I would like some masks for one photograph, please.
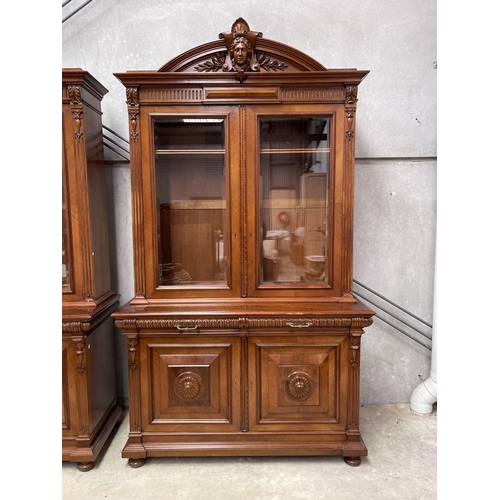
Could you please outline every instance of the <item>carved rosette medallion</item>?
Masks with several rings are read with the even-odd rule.
[[[230,32],[220,33],[219,38],[224,39],[227,49],[227,53],[219,52],[213,55],[211,59],[194,67],[198,72],[237,72],[235,78],[241,83],[247,79],[247,72],[259,72],[262,68],[266,71],[284,71],[288,66],[285,62],[274,59],[268,56],[265,52],[256,50],[256,45],[257,39],[263,37],[261,32],[251,31],[247,22],[243,18],[238,18],[233,24]]]
[[[204,386],[202,378],[198,374],[191,372],[184,372],[177,377],[174,382],[174,394],[181,400],[192,402],[198,399],[203,393]]]
[[[287,377],[285,384],[285,390],[287,394],[290,398],[295,400],[302,401],[306,400],[312,393],[312,383],[309,375],[303,372],[296,372]]]

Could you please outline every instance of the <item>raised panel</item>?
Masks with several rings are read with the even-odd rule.
[[[159,390],[161,409],[162,414],[173,413],[199,412],[220,413],[220,407],[220,355],[208,355],[167,354],[159,356],[163,364],[159,364]],[[223,384],[227,386],[227,381]]]
[[[68,360],[68,349],[63,344],[62,353],[62,429],[65,430],[70,428],[70,414],[69,391],[69,387]]]
[[[240,354],[239,339],[218,340],[212,336],[211,340],[204,339],[170,338],[160,340],[144,339],[147,362],[143,364],[144,373],[150,385],[150,403],[142,405],[144,430],[158,429],[159,426],[178,431],[182,428],[192,432],[194,425],[201,424],[209,427],[239,430],[239,419],[239,374],[238,363]]]
[[[251,401],[256,401],[250,412],[251,430],[277,430],[277,425],[282,430],[297,430],[301,427],[319,425],[318,430],[339,430],[345,428],[345,391],[341,389],[347,382],[341,368],[346,365],[346,347],[343,337],[311,337],[298,342],[297,338],[249,339],[249,349],[251,377],[257,381],[253,386]]]

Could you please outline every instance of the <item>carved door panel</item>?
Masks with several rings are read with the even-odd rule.
[[[76,360],[75,349],[71,340],[67,339],[63,339],[62,344],[62,428],[63,436],[76,436],[78,432],[78,412],[75,387],[76,383],[75,377],[76,373]]]
[[[238,337],[212,337],[191,336],[181,338],[169,337],[141,339],[141,381],[144,396],[149,400],[142,403],[142,414],[143,432],[154,431],[197,432],[202,430],[214,432],[240,431],[240,341]]]
[[[346,336],[323,336],[316,335],[305,337],[249,337],[250,431],[304,431],[314,429],[318,431],[345,431],[347,420],[348,363],[351,344]]]

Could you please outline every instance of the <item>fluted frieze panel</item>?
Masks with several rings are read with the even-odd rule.
[[[139,94],[141,103],[162,102],[201,102],[204,97],[204,90],[201,88],[188,88],[186,89],[140,89]]]
[[[300,101],[304,100],[309,101],[319,100],[323,102],[326,101],[345,101],[345,87],[334,87],[332,88],[283,88],[281,91],[281,99],[287,101],[289,100],[294,101]]]

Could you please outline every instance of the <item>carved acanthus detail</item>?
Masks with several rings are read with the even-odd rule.
[[[68,95],[70,102],[70,104],[77,105],[81,105],[82,103],[81,91],[79,86],[68,86]]]
[[[356,106],[357,100],[358,102],[357,94],[358,90],[357,86],[349,86],[347,87],[346,88],[346,106]]]
[[[126,90],[126,101],[128,106],[139,106],[138,87],[127,87]]]

